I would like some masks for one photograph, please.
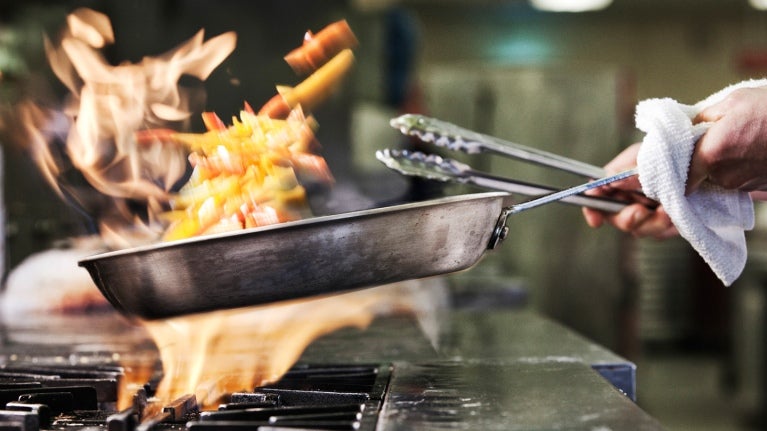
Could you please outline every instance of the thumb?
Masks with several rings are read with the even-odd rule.
[[[724,117],[725,113],[721,103],[719,103],[708,107],[699,112],[693,119],[693,124],[697,124],[707,122],[715,122],[719,120]]]

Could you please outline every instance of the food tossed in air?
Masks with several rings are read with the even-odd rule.
[[[307,112],[311,111],[335,91],[342,79],[348,72],[353,64],[354,60],[352,49],[357,46],[358,40],[345,20],[341,20],[327,26],[316,35],[309,31],[305,34],[303,44],[286,55],[284,59],[298,75],[312,74],[295,87],[280,85],[276,86],[278,93],[261,108],[259,114],[267,115],[274,118],[283,118],[287,116],[291,109],[299,105]]]
[[[309,31],[305,34],[304,43],[299,47],[293,50],[284,57],[285,60],[298,75],[306,75],[314,71],[345,49],[351,49],[357,46],[358,42],[354,34],[346,20],[341,20],[327,26],[323,30],[316,34]]]
[[[192,152],[188,158],[194,170],[189,180],[171,200],[172,210],[163,215],[169,225],[162,238],[167,241],[220,232],[255,227],[301,219],[311,215],[301,178],[328,183],[332,182],[332,176],[324,159],[315,153],[319,146],[314,136],[317,123],[309,113],[332,94],[355,62],[351,49],[358,41],[345,21],[337,21],[315,35],[308,31],[302,46],[290,52],[285,59],[298,74],[312,73],[295,87],[277,86],[278,93],[256,113],[247,103],[229,127],[215,113],[205,112],[202,119],[208,131],[200,134],[153,130],[138,132],[138,139],[168,139],[184,145]]]
[[[170,224],[164,235],[164,240],[176,240],[198,235],[261,226],[303,218],[310,215],[304,188],[299,182],[298,176],[304,174],[329,182],[333,179],[325,160],[310,151],[316,145],[313,132],[314,122],[311,117],[306,117],[300,108],[294,109],[286,120],[256,114],[246,106],[232,126],[226,127],[218,117],[211,113],[204,115],[208,131],[202,134],[180,133],[174,135],[175,140],[188,146],[192,151],[189,157],[193,170],[191,177],[172,200],[173,210],[164,215]]]

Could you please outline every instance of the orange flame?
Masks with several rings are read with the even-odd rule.
[[[46,177],[60,194],[99,218],[101,235],[110,247],[121,248],[158,239],[163,227],[152,225],[155,217],[166,213],[170,187],[180,179],[187,168],[186,149],[199,142],[200,136],[172,131],[184,128],[191,114],[191,95],[179,88],[178,81],[183,74],[203,80],[233,51],[236,37],[231,31],[204,42],[204,31],[170,52],[157,57],[147,57],[135,64],[109,65],[99,50],[115,40],[108,17],[90,9],[78,9],[67,18],[67,27],[58,44],[45,40],[46,52],[55,74],[72,93],[64,110],[47,109],[28,102],[18,108],[31,153]],[[154,322],[142,322],[157,345],[165,372],[157,394],[160,403],[194,393],[205,409],[213,407],[230,392],[249,389],[279,379],[298,359],[306,347],[318,337],[346,326],[365,328],[380,312],[413,311],[412,285],[403,284],[398,288],[372,289],[339,296],[283,303],[271,306],[209,313]],[[347,71],[353,60],[349,47],[357,43],[344,21],[317,35],[318,43],[306,43],[293,57],[312,59],[309,69],[319,68],[317,73],[293,89],[282,89],[268,105],[292,122],[291,114],[321,101]],[[132,394],[153,372],[153,364],[127,364],[128,375],[119,402],[123,409],[130,403]],[[325,161],[302,151],[291,153],[291,163],[311,175],[328,177]],[[76,170],[97,193],[110,197],[108,205],[90,201],[93,193],[82,193],[66,176]],[[204,115],[212,140],[222,137],[226,127],[213,115]],[[148,213],[147,223],[129,210],[133,202],[144,204]],[[198,155],[191,157],[196,167],[216,160]],[[235,134],[242,132],[244,122],[237,122],[227,133]],[[244,119],[260,121],[248,106]],[[306,135],[295,141],[307,146],[314,137]],[[59,149],[55,137],[62,136],[66,145]],[[302,117],[298,135],[306,130]],[[319,52],[329,43],[333,50]],[[318,64],[328,59],[328,67]]]
[[[202,30],[185,43],[159,57],[146,57],[137,63],[108,64],[100,49],[115,41],[109,19],[99,12],[83,8],[68,15],[66,28],[58,45],[45,37],[45,50],[54,73],[71,92],[69,101],[61,112],[26,103],[19,108],[31,153],[45,176],[58,192],[98,219],[102,229],[117,234],[105,236],[112,248],[120,248],[140,242],[153,241],[159,236],[159,226],[154,228],[154,216],[164,209],[168,191],[186,172],[186,149],[160,142],[138,142],[134,135],[139,128],[182,127],[190,120],[192,94],[179,87],[178,82],[184,74],[203,80],[234,50],[236,36],[231,31],[206,41]],[[91,197],[65,178],[68,165],[76,169],[94,190],[113,199],[107,204],[95,205]],[[135,216],[129,208],[133,202],[140,202],[148,211],[147,229],[135,230]],[[54,138],[57,133],[66,135],[63,149],[56,148]]]
[[[308,345],[315,339],[344,327],[356,327],[364,330],[376,316],[384,312],[412,311],[412,298],[409,294],[414,285],[403,284],[379,289],[371,289],[323,298],[285,302],[274,305],[216,312],[144,323],[154,340],[161,340],[159,347],[165,375],[156,394],[160,400],[169,401],[186,394],[195,394],[199,403],[206,409],[215,408],[227,394],[238,391],[251,391],[256,387],[278,380],[299,358]]]

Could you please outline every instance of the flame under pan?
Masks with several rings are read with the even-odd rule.
[[[229,309],[346,291],[463,270],[476,264],[487,249],[498,220],[508,203],[509,194],[492,192],[457,196],[308,219],[259,228],[206,236],[105,253],[81,259],[79,265],[86,268],[102,293],[119,311],[128,316],[152,320],[221,309]]]

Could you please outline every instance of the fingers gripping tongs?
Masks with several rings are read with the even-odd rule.
[[[376,157],[388,167],[403,174],[442,181],[476,185],[480,187],[535,197],[529,201],[514,205],[509,210],[508,215],[556,201],[612,212],[617,212],[626,206],[627,202],[607,198],[582,195],[585,191],[636,175],[636,168],[607,176],[602,168],[558,155],[475,132],[444,121],[415,114],[406,114],[391,120],[390,124],[406,135],[414,136],[425,142],[449,149],[470,154],[491,153],[561,170],[595,180],[564,190],[510,179],[474,170],[468,165],[455,160],[416,151],[389,149],[376,151]]]

